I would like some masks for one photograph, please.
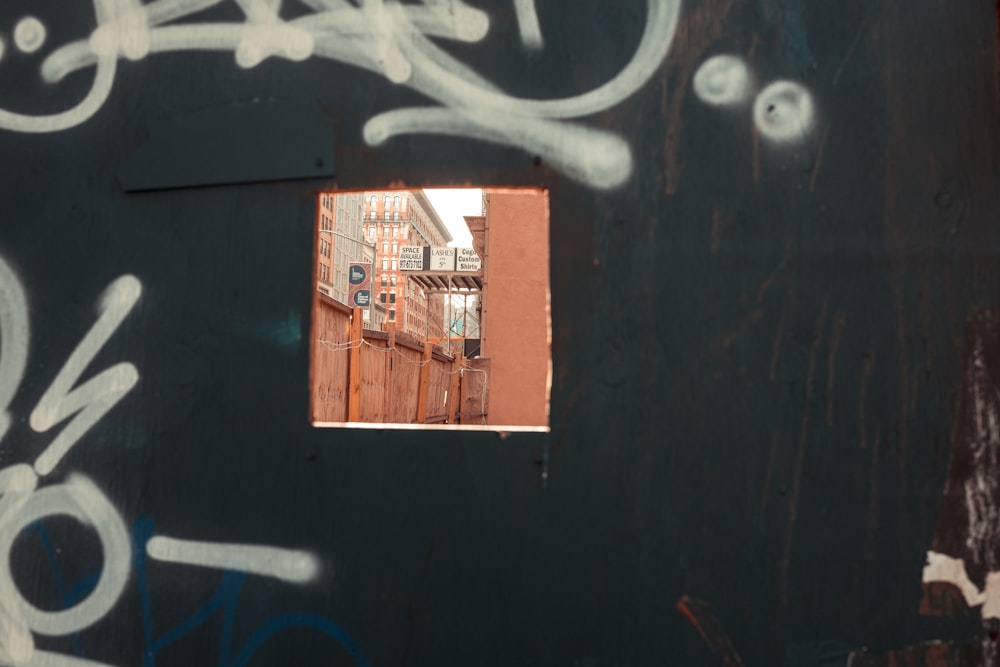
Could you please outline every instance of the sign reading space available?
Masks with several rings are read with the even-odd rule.
[[[399,269],[403,271],[420,271],[424,270],[424,247],[420,246],[400,246],[399,265]]]

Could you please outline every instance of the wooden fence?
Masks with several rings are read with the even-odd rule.
[[[353,310],[320,293],[314,312],[314,334],[311,370],[311,413],[314,421],[329,422],[484,424],[487,402],[487,376],[481,360],[466,361],[461,354],[450,356],[432,344],[395,330],[394,323],[386,323],[386,331],[365,330],[362,326],[362,309]]]

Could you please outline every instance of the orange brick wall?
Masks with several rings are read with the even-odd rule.
[[[486,276],[486,297],[484,305],[482,355],[491,359],[492,367],[489,382],[489,424],[548,426],[548,389],[550,364],[548,283],[549,267],[548,200],[544,194],[532,192],[489,192]]]

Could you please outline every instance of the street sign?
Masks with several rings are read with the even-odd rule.
[[[480,270],[482,266],[481,260],[476,252],[474,248],[457,248],[458,252],[456,266],[456,270],[460,272],[475,272]]]
[[[455,270],[456,248],[444,247],[432,247],[430,255],[430,265],[427,270],[433,271],[450,272]]]
[[[348,271],[349,292],[348,297],[348,303],[360,307],[366,308],[370,305],[371,283],[371,268],[369,264],[363,263],[350,263]]]
[[[367,266],[360,264],[351,264],[349,270],[349,281],[351,285],[361,285],[366,282],[367,274],[368,276]]]

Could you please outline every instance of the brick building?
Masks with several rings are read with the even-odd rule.
[[[483,216],[464,216],[473,238],[473,245],[482,260],[482,292],[479,306],[480,356],[489,360],[489,405],[487,423],[493,425],[547,426],[549,389],[551,380],[549,284],[549,250],[548,199],[543,193],[532,191],[484,191]]]
[[[419,285],[407,279],[406,274],[399,270],[399,249],[403,246],[445,246],[453,238],[433,207],[422,191],[368,191],[363,194],[365,237],[375,247],[374,302],[386,308],[386,321],[395,323],[398,328],[421,338],[441,336],[444,330],[444,300],[442,296],[425,294]]]

